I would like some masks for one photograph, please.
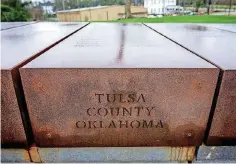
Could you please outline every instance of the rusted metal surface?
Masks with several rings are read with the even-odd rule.
[[[20,163],[18,162],[26,163],[31,162],[31,161],[28,151],[24,149],[1,149],[1,162],[6,163],[4,162],[11,163]]]
[[[1,82],[1,111],[2,115],[1,126],[2,129],[1,134],[1,141],[2,147],[9,147],[13,148],[18,147],[27,147],[26,136],[28,141],[32,141],[33,137],[31,136],[29,119],[27,115],[27,110],[26,106],[20,77],[18,67],[23,65],[40,55],[40,54],[72,34],[85,25],[84,23],[67,24],[67,23],[38,23],[33,25],[1,31],[1,37],[2,41],[1,46],[1,71],[2,75]],[[23,132],[25,127],[26,134]]]
[[[161,25],[153,24],[146,24],[160,33],[164,35],[170,39],[175,41],[179,44],[196,53],[196,54],[218,66],[221,70],[212,106],[212,109],[208,124],[209,124],[208,130],[206,136],[207,137],[209,131],[209,137],[206,143],[210,145],[236,145],[236,129],[235,127],[236,117],[236,54],[235,56],[236,49],[235,42],[236,44],[236,34],[225,30],[221,30],[207,26],[202,26],[190,24],[159,24]]]
[[[233,72],[233,70],[228,70],[224,71],[220,90],[218,100],[216,106],[215,112],[213,118],[211,127],[209,135],[207,142],[208,145],[236,145],[236,130],[235,126],[236,120],[236,68]]]
[[[10,69],[18,65],[23,62],[27,59],[30,58],[46,48],[50,46],[77,30],[87,24],[83,23],[52,23],[42,22],[31,25],[4,31],[1,31],[1,37],[2,41],[1,46],[1,52],[2,62],[1,69]]]
[[[164,35],[170,39],[177,42],[177,43],[194,52],[198,55],[213,63],[220,68],[224,70],[228,70],[236,66],[236,61],[236,54],[235,56],[236,48],[235,44],[236,42],[236,34],[230,32],[217,29],[205,26],[198,25],[192,24],[146,24],[146,25],[160,33]]]
[[[1,70],[1,146],[4,147],[25,147],[27,146],[25,133],[24,130],[21,117],[19,108],[14,88],[14,84],[12,78],[11,71],[9,70]]]
[[[33,130],[35,137],[36,145],[42,147],[65,146],[65,147],[96,146],[173,146],[200,145],[202,142],[219,71],[217,68],[177,45],[161,36],[141,24],[98,24],[94,23],[85,28],[82,32],[77,33],[20,69],[25,94]]]
[[[38,22],[2,22],[0,23],[1,31],[4,30],[6,30],[14,28],[22,27],[23,26],[30,25]]]
[[[102,148],[93,147],[89,148],[37,148],[38,155],[40,156],[41,162],[51,163],[52,162],[110,162],[173,162],[171,163],[180,162],[184,162],[193,161],[195,157],[194,158],[195,151],[195,147],[134,147],[136,148],[130,147],[104,147]],[[31,160],[34,162],[39,162],[37,161]]]
[[[28,64],[28,67],[39,68],[170,68],[213,68],[213,66],[188,51],[185,50],[179,46],[171,42],[140,24],[134,24],[130,25],[115,23],[92,23],[80,32],[69,38],[66,41],[59,44],[51,50],[46,52],[36,60],[34,60]]]

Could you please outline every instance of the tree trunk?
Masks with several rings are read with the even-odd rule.
[[[62,7],[64,11],[65,9],[65,4],[64,0],[62,0]]]
[[[125,5],[125,18],[128,19],[126,18],[131,18],[131,0],[125,0],[126,4]]]
[[[207,14],[210,15],[210,9],[212,2],[211,0],[208,0],[207,5]]]
[[[228,15],[230,15],[232,4],[232,0],[230,0],[229,8],[229,12]]]
[[[199,8],[200,7],[196,7],[195,12],[197,12],[198,14]]]
[[[181,0],[177,0],[176,3],[176,4],[178,7],[180,3],[178,2]]]

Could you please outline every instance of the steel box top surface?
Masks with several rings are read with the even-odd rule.
[[[222,30],[224,30],[230,32],[236,33],[236,24],[199,24],[202,25],[207,26],[215,28]]]
[[[190,50],[206,59],[210,61],[220,68],[224,70],[236,70],[236,54],[235,56],[236,48],[235,44],[236,42],[236,34],[227,31],[221,30],[208,26],[199,25],[195,24],[176,24],[172,23],[168,24],[155,24],[147,23],[146,25],[166,36],[174,41]]]
[[[36,59],[24,66],[24,68],[214,68],[216,67],[205,61],[186,50],[149,29],[141,24],[131,24],[109,23],[92,23],[84,29],[70,37],[66,41],[62,42]]]
[[[38,23],[36,22],[1,22],[0,27],[1,25],[1,30],[5,30],[13,28],[15,28],[27,25],[33,24],[34,23]]]
[[[42,23],[37,23],[30,25],[3,31],[1,31],[1,69],[11,69],[31,57],[53,44],[63,38],[85,25],[87,23],[58,23],[40,22]]]

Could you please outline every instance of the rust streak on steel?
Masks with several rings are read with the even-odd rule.
[[[169,157],[170,159],[168,160],[173,161],[177,161],[181,162],[186,161],[193,161],[195,157],[194,157],[196,149],[196,147],[192,147],[194,146],[190,147],[170,147],[169,150]]]
[[[29,154],[32,162],[34,162],[38,163],[42,162],[40,155],[38,151],[38,146],[37,148],[35,144],[33,144],[29,149]]]

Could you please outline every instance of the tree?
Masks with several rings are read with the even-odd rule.
[[[125,5],[125,4],[124,0],[118,0],[117,3],[118,1],[118,5]]]
[[[2,0],[1,3],[2,4],[10,7],[14,7],[13,8],[21,5],[21,4],[20,0]]]
[[[207,13],[209,16],[210,12],[210,7],[212,3],[212,0],[205,0],[204,2],[207,7]]]
[[[125,0],[126,4],[125,5],[125,18],[128,19],[126,18],[131,18],[131,0]]]
[[[27,21],[30,17],[30,15],[27,9],[25,8],[28,3],[21,3],[21,1],[19,0],[3,0],[1,3],[1,21]]]
[[[229,11],[228,15],[230,15],[230,13],[232,5],[232,0],[230,0],[229,5]]]
[[[200,7],[204,6],[204,0],[196,0],[195,4],[196,12],[198,12]]]

